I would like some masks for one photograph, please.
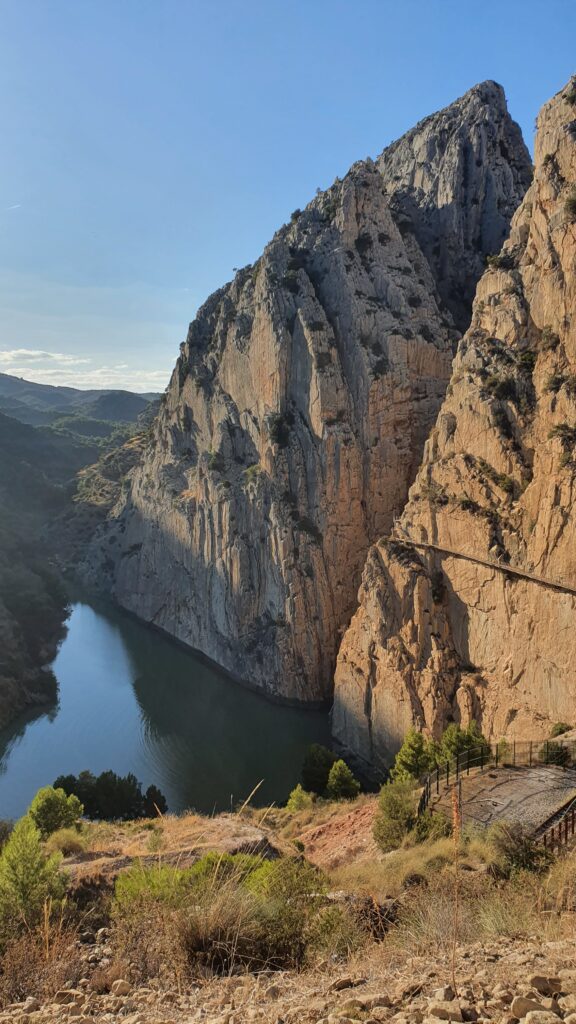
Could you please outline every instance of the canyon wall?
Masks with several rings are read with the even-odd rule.
[[[413,723],[438,737],[447,722],[477,720],[487,737],[544,738],[555,720],[573,723],[576,703],[576,523],[573,512],[576,472],[576,85],[574,81],[543,108],[538,119],[534,180],[513,220],[510,237],[478,283],[470,328],[460,343],[445,401],[425,447],[424,457],[406,507],[390,536],[371,548],[365,565],[357,610],[342,643],[336,668],[333,725],[335,739],[363,762],[378,767],[389,765],[407,730]],[[434,549],[413,546],[412,542],[434,545]]]
[[[276,697],[307,702],[324,701],[331,696],[335,658],[341,638],[355,610],[362,570],[371,544],[388,531],[403,507],[448,383],[455,344],[469,320],[471,296],[488,254],[499,249],[531,177],[531,164],[517,125],[509,117],[502,88],[489,81],[473,89],[447,109],[426,119],[377,158],[360,162],[281,228],[258,260],[207,300],[190,328],[142,459],[126,480],[121,497],[90,544],[82,569],[85,580],[108,588],[121,605],[209,656],[242,680]]]

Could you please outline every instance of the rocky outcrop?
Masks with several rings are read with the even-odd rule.
[[[576,703],[576,526],[573,515],[576,462],[576,86],[573,82],[544,107],[538,119],[535,179],[513,221],[511,235],[478,284],[470,329],[460,343],[447,396],[425,449],[423,463],[392,537],[370,549],[360,590],[359,607],[344,638],[336,665],[333,727],[336,739],[369,764],[388,764],[412,723],[438,736],[448,721],[477,719],[487,737],[546,737],[553,721],[573,722]]]
[[[446,388],[459,323],[465,319],[466,298],[480,274],[486,253],[498,249],[532,174],[528,155],[499,86],[484,82],[443,112],[428,118],[374,161],[360,162],[277,233],[258,261],[206,301],[189,330],[145,454],[87,556],[84,577],[109,586],[120,604],[201,651],[245,681],[277,697],[320,702],[330,696],[337,646],[356,606],[357,589],[368,549],[400,512]]]

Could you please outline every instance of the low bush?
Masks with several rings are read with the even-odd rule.
[[[46,844],[46,849],[48,853],[60,853],[66,856],[83,853],[86,848],[86,840],[77,828],[62,828],[52,833]]]
[[[28,812],[39,831],[43,839],[47,839],[52,833],[62,829],[71,829],[77,824],[83,813],[83,806],[79,799],[73,794],[69,795],[63,789],[47,786],[37,792],[31,804]]]
[[[118,956],[132,963],[139,978],[144,979],[167,973],[182,979],[206,972],[229,973],[243,966],[258,969],[265,967],[293,968],[301,965],[312,956],[322,934],[321,917],[326,908],[326,881],[320,871],[301,859],[283,858],[272,861],[246,855],[224,855],[210,854],[191,868],[184,869],[162,866],[133,868],[117,878],[112,912],[114,940]],[[342,947],[342,940],[334,919],[332,923],[334,945]]]
[[[571,731],[572,727],[568,724],[564,722],[556,722],[553,726],[549,735],[553,738]]]
[[[497,824],[490,830],[489,839],[501,867],[507,874],[520,871],[540,872],[549,867],[552,859],[551,854],[540,844],[519,824],[510,824],[502,822]]]
[[[570,192],[565,202],[565,211],[568,218],[572,222],[576,221],[576,189],[574,186]]]
[[[299,782],[291,792],[287,802],[287,810],[291,813],[295,813],[312,807],[314,802],[314,794],[306,792]]]
[[[49,1002],[56,992],[71,983],[74,987],[85,974],[86,966],[82,959],[76,932],[65,924],[60,917],[53,921],[48,920],[41,929],[26,931],[10,940],[3,949],[0,967],[0,1009],[14,1002],[20,1002],[29,997],[34,997],[44,1002]]]
[[[542,763],[555,765],[565,767],[569,765],[571,761],[571,753],[570,748],[559,743],[553,742],[547,742],[541,749],[539,753],[539,759]]]

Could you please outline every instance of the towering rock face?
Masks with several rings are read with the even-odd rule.
[[[574,81],[543,108],[538,120],[535,179],[513,221],[511,235],[478,284],[470,329],[460,343],[447,396],[425,449],[423,463],[392,537],[374,546],[369,553],[360,590],[360,604],[340,648],[335,679],[334,733],[340,743],[374,766],[389,764],[408,727],[415,723],[437,736],[448,721],[476,718],[489,738],[548,736],[551,721],[573,721],[576,698],[576,523],[573,513],[576,488],[576,92]],[[441,551],[413,546],[409,541],[433,545]]]
[[[387,531],[403,507],[448,381],[464,293],[475,285],[486,253],[499,248],[531,176],[530,161],[516,125],[509,119],[501,87],[486,82],[440,113],[428,119],[374,161],[360,162],[278,232],[260,259],[207,301],[190,327],[145,455],[89,554],[87,578],[107,578],[119,603],[204,653],[247,682],[277,697],[314,702],[330,697],[338,642],[353,612],[368,546]]]

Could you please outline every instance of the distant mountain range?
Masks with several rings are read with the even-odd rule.
[[[33,426],[48,425],[63,416],[78,416],[97,421],[124,423],[136,422],[139,416],[149,408],[151,402],[157,401],[161,395],[157,393],[137,394],[122,390],[85,390],[34,383],[0,372],[0,411],[22,422]]]

